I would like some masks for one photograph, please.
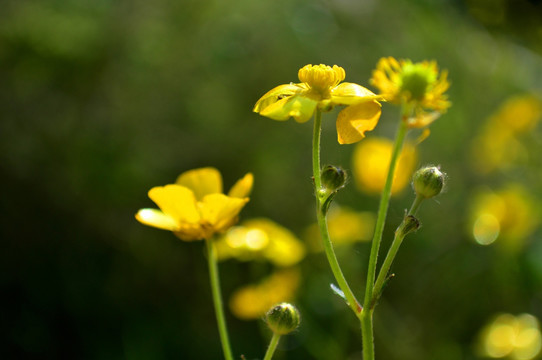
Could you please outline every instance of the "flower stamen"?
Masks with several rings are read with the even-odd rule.
[[[329,98],[331,95],[331,89],[337,86],[342,81],[345,79],[345,72],[343,68],[336,65],[332,67],[323,64],[317,65],[311,65],[309,64],[300,69],[298,73],[299,80],[303,83],[307,84],[309,87],[317,92],[324,98]]]

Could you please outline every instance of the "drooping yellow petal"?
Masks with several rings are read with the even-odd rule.
[[[156,209],[144,208],[146,209],[140,209],[136,215],[136,219],[143,224],[170,231],[175,231],[179,229],[178,223],[170,216],[165,214],[161,211]]]
[[[382,100],[382,96],[375,94],[366,88],[357,84],[353,83],[342,83],[338,85],[338,86],[331,90],[331,103],[334,105],[353,105],[361,102],[373,100]]]
[[[381,105],[375,101],[371,101],[349,106],[348,106],[339,113],[336,124],[337,128],[338,140],[339,144],[350,144],[359,141],[365,137],[364,132],[373,130],[377,124],[381,114]]]
[[[422,110],[418,110],[413,117],[407,119],[407,123],[409,128],[423,128],[429,125],[436,120],[442,115],[440,112],[432,111],[434,112],[426,112]]]
[[[188,188],[178,185],[173,184],[160,187],[154,187],[149,191],[148,195],[158,206],[162,211],[164,213],[172,218],[177,222],[182,222],[195,223],[200,220],[200,216],[196,206],[196,200],[193,192]]]
[[[222,193],[223,188],[222,183],[222,177],[219,171],[212,167],[208,167],[191,170],[183,173],[176,179],[176,184],[186,187],[192,190],[199,201],[206,195],[216,193]]]
[[[301,95],[297,95],[282,99],[268,106],[260,112],[260,115],[268,117],[275,120],[286,120],[292,117],[298,122],[301,123],[308,121],[313,114],[318,104],[318,101],[312,99]]]
[[[304,87],[298,84],[290,84],[280,85],[276,87],[269,91],[260,98],[254,106],[253,111],[259,113],[269,106],[280,100],[294,95],[304,90]]]
[[[252,174],[248,172],[242,179],[238,180],[230,190],[228,193],[228,196],[238,198],[242,198],[247,197],[250,193],[252,189],[254,178]]]
[[[244,205],[248,202],[248,198],[243,198],[245,199],[229,197],[223,194],[211,194],[204,197],[201,203],[199,203],[201,215],[202,215],[202,222],[210,224],[216,232],[221,232],[232,226],[237,221],[237,217]]]

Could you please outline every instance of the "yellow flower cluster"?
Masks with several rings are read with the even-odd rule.
[[[542,101],[537,97],[530,95],[522,95],[513,97],[505,101],[494,114],[488,118],[485,125],[480,134],[473,139],[471,149],[474,170],[479,173],[486,174],[490,173],[496,170],[508,170],[519,163],[526,162],[530,155],[530,150],[522,143],[522,136],[530,132],[538,123],[542,118]]]
[[[269,91],[258,100],[253,110],[263,116],[276,120],[286,120],[291,117],[301,123],[308,121],[317,109],[324,111],[330,111],[335,105],[343,105],[348,106],[339,113],[336,124],[339,143],[344,144],[354,143],[364,138],[365,131],[373,130],[379,120],[381,113],[380,96],[357,84],[345,82],[341,83],[345,78],[345,73],[344,69],[336,65],[332,67],[321,64],[319,65],[307,65],[299,70],[298,77],[301,83],[291,83],[278,86]]]
[[[222,233],[237,222],[239,212],[249,200],[248,196],[252,188],[253,182],[253,176],[249,173],[237,182],[226,195],[222,193],[222,178],[220,172],[214,168],[207,167],[188,171],[178,177],[175,184],[155,187],[148,192],[148,196],[157,204],[160,209],[140,209],[135,218],[143,224],[170,231],[182,240],[188,241],[210,239],[217,233]]]
[[[516,316],[509,314],[500,314],[481,331],[479,344],[478,344],[480,355],[492,358],[506,358],[516,360],[530,360],[536,358],[542,347],[542,340],[539,323],[538,319],[532,315],[528,314],[523,314]]]
[[[359,190],[369,194],[380,194],[385,184],[390,160],[392,154],[393,142],[386,138],[373,137],[356,145],[353,155],[352,162],[352,175]],[[392,185],[392,194],[397,194],[409,184],[413,173],[417,164],[417,154],[416,147],[406,142],[399,157]]]
[[[419,128],[424,127],[431,123],[449,108],[451,104],[448,100],[445,93],[449,86],[447,79],[447,71],[442,71],[439,76],[439,70],[435,61],[425,61],[418,63],[413,63],[409,60],[397,60],[392,57],[389,57],[380,59],[375,70],[373,72],[371,83],[379,89],[381,94],[385,100],[397,104],[404,104],[409,106],[414,112],[415,116],[407,120],[410,128]],[[432,110],[430,113],[425,110]]]

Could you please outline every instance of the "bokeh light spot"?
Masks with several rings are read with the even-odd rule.
[[[473,235],[476,242],[481,245],[489,245],[493,243],[498,237],[500,232],[500,224],[498,220],[494,215],[486,213],[482,213],[476,220],[473,227]]]

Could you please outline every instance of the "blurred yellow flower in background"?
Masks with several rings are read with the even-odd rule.
[[[372,137],[357,145],[354,150],[352,161],[352,174],[359,190],[369,194],[380,194],[385,184],[386,179],[394,142],[386,138]],[[399,157],[392,186],[392,194],[397,194],[409,184],[416,165],[418,156],[415,146],[407,143],[403,146],[402,152]]]
[[[277,266],[291,266],[301,261],[305,255],[305,248],[302,242],[291,232],[285,228],[268,219],[261,218],[244,221],[240,226],[233,227],[222,236],[216,243],[217,254],[220,261],[230,258],[235,258],[242,261],[261,260],[267,260]]]
[[[436,61],[425,61],[413,64],[411,60],[397,60],[392,57],[387,57],[379,60],[372,76],[371,83],[380,90],[380,94],[388,101],[395,104],[409,104],[414,112],[414,117],[408,120],[409,127],[414,128],[419,128],[424,127],[431,123],[449,108],[451,104],[447,99],[447,95],[444,94],[450,85],[447,79],[447,71],[442,71],[439,76],[439,70]],[[426,109],[433,110],[430,113],[425,111]]]
[[[542,345],[542,341],[538,319],[532,315],[528,314],[522,314],[518,316],[514,316],[510,314],[500,314],[486,326],[481,330],[479,343],[477,344],[480,355],[495,358],[505,358],[517,360],[530,360],[535,358],[540,352]]]
[[[289,268],[277,271],[264,280],[257,284],[245,286],[235,291],[231,297],[229,303],[230,309],[235,316],[241,319],[249,320],[261,318],[272,306],[280,302],[287,302],[292,301],[299,286],[301,274],[298,268]]]
[[[248,196],[252,188],[253,182],[253,177],[250,173],[246,175],[233,186],[227,195],[222,193],[222,176],[216,168],[207,167],[187,171],[178,177],[176,183],[152,188],[147,195],[157,204],[160,209],[141,209],[136,215],[136,219],[143,224],[170,231],[182,240],[188,241],[209,239],[215,234],[225,231],[237,222],[239,212],[249,200]]]
[[[334,203],[328,213],[328,226],[329,236],[335,245],[348,244],[356,242],[371,241],[376,218],[374,212],[357,212],[347,207],[339,206]],[[319,228],[317,223],[309,226],[304,234],[310,247],[314,251],[323,251]]]
[[[542,100],[530,94],[513,97],[507,100],[499,107],[495,113],[488,118],[485,125],[479,135],[473,139],[471,147],[472,160],[474,169],[479,173],[486,174],[496,170],[505,170],[529,161],[530,151],[521,141],[521,136],[529,132],[536,127],[542,117]]]
[[[473,198],[470,213],[470,222],[472,234],[476,242],[482,245],[488,245],[493,243],[500,237],[503,241],[502,243],[507,249],[516,251],[522,249],[527,237],[532,233],[539,224],[539,212],[527,190],[522,186],[518,184],[511,184],[502,190],[495,192],[488,190],[479,191]]]
[[[355,83],[341,83],[345,78],[345,72],[343,68],[336,65],[332,67],[322,64],[318,65],[307,65],[299,70],[298,76],[301,83],[291,83],[278,86],[269,91],[258,100],[253,111],[275,120],[286,120],[292,117],[298,122],[302,123],[308,121],[313,115],[317,108],[322,111],[330,111],[335,105],[346,105],[347,107],[340,112],[336,123],[339,143],[344,144],[354,143],[364,138],[365,131],[373,130],[379,120],[381,112],[381,106],[378,100],[382,98],[367,89]]]

